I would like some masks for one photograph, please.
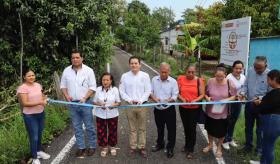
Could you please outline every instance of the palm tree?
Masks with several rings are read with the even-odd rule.
[[[200,59],[201,61],[200,52],[201,52],[205,54],[212,55],[217,55],[215,51],[207,47],[208,45],[217,40],[217,38],[215,37],[202,38],[200,33],[195,35],[196,36],[192,37],[187,26],[186,25],[182,25],[181,28],[184,34],[182,41],[180,44],[174,46],[176,50],[181,51],[181,53],[183,49],[185,56],[188,56],[189,58],[188,62],[190,63],[193,62],[198,62],[199,64],[199,76],[200,74]],[[194,55],[198,54],[197,55],[197,56]]]

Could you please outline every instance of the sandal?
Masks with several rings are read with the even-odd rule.
[[[110,150],[110,152],[112,156],[116,156],[117,154],[117,148],[113,147],[111,147]]]
[[[217,159],[218,158],[221,158],[222,156],[222,151],[217,151],[215,155]]]
[[[188,158],[186,159],[193,159],[193,153],[189,152],[186,157]]]
[[[108,148],[103,148],[102,147],[101,154],[100,153],[101,157],[106,157],[108,153]]]
[[[211,149],[212,151],[212,146],[208,146],[204,148],[203,147],[203,152],[206,153],[208,153]]]

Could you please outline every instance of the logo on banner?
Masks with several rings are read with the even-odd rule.
[[[229,34],[228,41],[230,49],[235,49],[237,45],[237,36],[236,32],[232,32]]]

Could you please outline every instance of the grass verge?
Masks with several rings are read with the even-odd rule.
[[[2,164],[11,163],[15,163],[30,156],[29,143],[27,134],[23,120],[22,115],[18,115],[9,120],[5,122],[0,124],[0,163]],[[69,116],[67,110],[62,106],[55,105],[51,105],[46,107],[45,126],[42,142],[44,144],[49,144],[54,137],[58,134],[66,127]],[[17,106],[10,110],[20,110]]]

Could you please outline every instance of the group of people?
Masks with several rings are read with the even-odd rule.
[[[105,72],[100,79],[101,86],[97,87],[94,71],[83,63],[82,53],[74,50],[71,54],[71,64],[63,71],[60,87],[67,102],[91,103],[100,107],[93,109],[89,107],[77,105],[68,105],[76,139],[77,150],[75,153],[76,157],[92,156],[95,152],[97,142],[101,149],[100,154],[103,158],[109,154],[117,156],[118,130],[118,118],[119,114],[118,107],[121,103],[121,98],[127,104],[140,106],[126,109],[129,129],[129,155],[134,156],[139,152],[142,157],[147,158],[146,137],[147,127],[146,123],[148,107],[141,106],[149,101],[158,102],[163,104],[154,107],[154,116],[158,134],[156,143],[152,148],[152,153],[165,149],[167,158],[173,158],[176,138],[176,111],[175,106],[167,103],[180,101],[190,103],[204,101],[222,101],[243,100],[247,98],[250,102],[246,103],[245,114],[245,124],[246,144],[243,150],[247,152],[252,151],[252,143],[254,122],[257,121],[257,144],[256,151],[262,154],[261,163],[271,163],[274,158],[273,154],[275,141],[280,134],[279,126],[270,126],[280,124],[280,105],[276,98],[280,96],[280,74],[279,70],[268,71],[266,58],[262,56],[255,58],[254,68],[249,70],[246,78],[243,74],[244,64],[240,61],[235,61],[232,66],[233,72],[227,75],[227,69],[221,64],[217,66],[214,77],[205,84],[205,80],[196,76],[196,65],[186,66],[185,75],[179,76],[177,80],[170,76],[171,67],[166,63],[160,63],[160,73],[151,80],[148,74],[140,70],[141,62],[139,58],[134,56],[130,57],[129,62],[130,71],[122,74],[118,89],[116,86],[113,75]],[[185,153],[188,159],[192,159],[196,141],[196,125],[201,116],[205,116],[205,128],[208,134],[208,143],[202,151],[207,154],[213,147],[214,138],[218,138],[216,157],[222,157],[222,147],[226,149],[237,146],[233,139],[234,127],[241,110],[241,103],[227,104],[208,104],[204,113],[201,105],[185,105],[179,106],[179,110],[184,129],[185,143],[181,151]],[[23,73],[25,82],[18,87],[17,92],[22,108],[23,117],[29,137],[31,153],[34,164],[40,164],[39,158],[48,159],[50,155],[42,151],[41,140],[44,123],[44,107],[47,103],[46,97],[42,93],[42,86],[35,81],[35,74],[32,70],[28,69]],[[83,123],[85,128],[88,146],[86,147]],[[167,127],[168,134],[165,140],[165,126]],[[96,131],[93,122],[96,117]]]

